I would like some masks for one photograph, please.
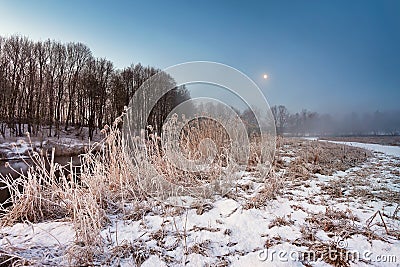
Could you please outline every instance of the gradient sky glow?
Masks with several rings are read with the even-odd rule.
[[[321,112],[339,112],[387,110],[399,109],[400,91],[400,1],[395,0],[319,1],[315,0],[293,1],[136,1],[51,1],[26,1],[0,1],[0,35],[5,36],[18,33],[35,40],[55,39],[64,42],[73,41],[87,43],[95,56],[109,58],[119,69],[137,62],[161,68],[188,61],[199,60],[217,61],[229,65],[242,71],[257,83],[271,104],[284,104],[292,111],[299,111],[303,108]],[[263,79],[264,72],[270,76],[268,80]]]

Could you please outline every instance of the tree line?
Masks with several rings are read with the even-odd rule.
[[[26,131],[35,136],[44,133],[48,136],[60,136],[60,132],[68,131],[73,127],[80,133],[84,127],[88,127],[88,137],[92,140],[94,132],[106,125],[112,123],[116,117],[120,116],[136,91],[147,79],[160,71],[153,67],[134,64],[121,70],[116,69],[111,61],[104,58],[95,58],[90,50],[85,44],[73,42],[66,43],[50,40],[36,42],[22,36],[16,35],[8,37],[0,37],[0,133],[4,138],[8,130],[10,136],[22,136]],[[183,87],[175,88],[163,97],[152,111],[150,122],[156,125],[160,125],[168,112],[177,104],[189,98],[189,92]]]
[[[329,114],[321,114],[304,109],[300,112],[290,113],[284,105],[277,105],[270,107],[275,120],[276,128],[278,134],[282,134],[296,136],[303,136],[307,135],[318,136],[363,135],[400,135],[400,111],[376,111],[372,113],[362,113],[353,112],[340,116],[333,116]]]

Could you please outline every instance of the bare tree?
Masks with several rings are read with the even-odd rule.
[[[282,105],[279,105],[278,108],[278,133],[283,134],[285,130],[286,124],[288,120],[289,115],[288,111],[286,107]]]

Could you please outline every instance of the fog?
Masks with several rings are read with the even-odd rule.
[[[345,113],[344,115],[334,115],[327,113],[320,114],[320,113],[304,110],[294,113],[289,113],[285,106],[280,105],[271,107],[276,122],[277,132],[281,134],[297,136],[311,135],[316,136],[333,136],[354,135],[358,136],[365,135],[400,135],[400,110],[394,111],[380,111],[356,113],[358,112]]]
[[[333,109],[319,109],[319,111],[309,110],[306,106],[302,107],[298,110],[294,110],[292,106],[278,105],[271,104],[271,110],[275,119],[277,133],[294,136],[325,136],[362,135],[400,135],[400,108],[396,110],[380,110],[375,107],[365,107],[356,112],[349,112],[346,107],[338,107]],[[251,111],[244,101],[237,96],[225,89],[214,85],[204,84],[199,85],[188,85],[187,88],[190,92],[191,98],[204,97],[208,97],[219,100],[235,109],[242,119],[248,122],[252,129],[255,129],[257,124]]]

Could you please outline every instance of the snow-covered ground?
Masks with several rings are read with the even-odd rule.
[[[329,142],[338,144],[342,144],[367,149],[372,151],[377,152],[383,153],[391,156],[400,157],[400,147],[398,146],[392,146],[376,144],[372,144],[355,142],[334,141],[333,141],[327,141]]]
[[[121,215],[110,215],[110,224],[104,228],[101,234],[104,240],[104,255],[112,255],[120,247],[130,252],[118,258],[109,257],[108,263],[117,266],[192,266],[329,266],[339,258],[338,253],[348,253],[353,260],[348,262],[350,266],[400,266],[400,216],[399,203],[400,181],[400,154],[397,148],[390,149],[385,146],[355,143],[350,144],[373,150],[373,157],[356,167],[329,175],[316,174],[310,179],[286,180],[281,194],[275,199],[267,201],[261,207],[253,208],[249,205],[254,197],[262,191],[264,185],[249,172],[240,180],[236,192],[227,197],[220,197],[201,203],[189,209],[165,208],[156,205],[134,218],[125,218]],[[37,224],[18,224],[0,229],[0,250],[32,259],[44,258],[43,262],[49,264],[67,264],[66,259],[61,256],[73,242],[73,224],[68,222],[49,222]],[[282,178],[286,170],[282,169],[276,174]],[[291,157],[285,156],[284,161],[288,163],[292,161]],[[307,259],[307,254],[316,256]]]
[[[67,132],[61,131],[58,137],[34,137],[28,138],[27,136],[23,137],[16,137],[6,136],[6,138],[0,138],[0,159],[9,160],[25,158],[29,158],[31,151],[38,151],[42,149],[49,151],[53,148],[56,148],[55,155],[58,156],[68,156],[77,155],[84,152],[85,147],[89,146],[94,143],[88,141],[87,134],[87,130],[85,127],[80,135],[76,130],[71,129],[71,130]],[[98,133],[94,135],[94,141],[98,141],[102,139],[102,135],[99,130]]]
[[[29,151],[33,150],[32,149],[32,145],[34,147],[39,147],[41,143],[35,143],[31,145],[27,143],[22,139],[19,139],[15,142],[6,142],[0,143],[0,158],[9,159],[13,159],[22,158],[20,157],[26,158],[28,155]]]

